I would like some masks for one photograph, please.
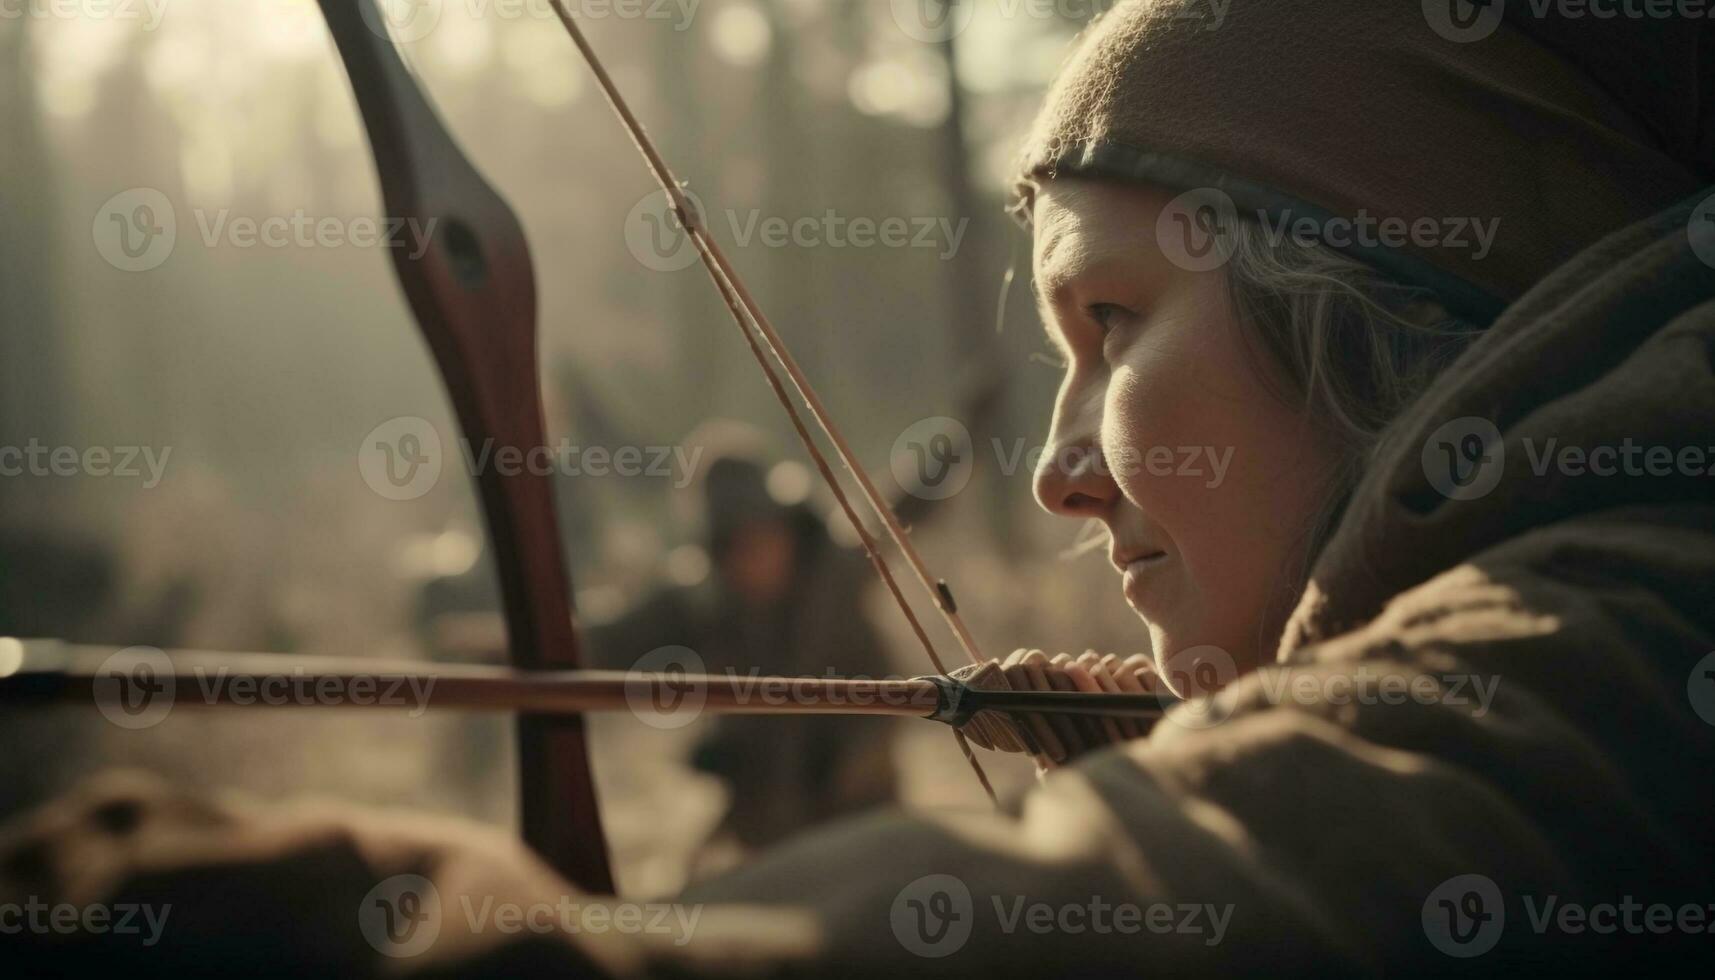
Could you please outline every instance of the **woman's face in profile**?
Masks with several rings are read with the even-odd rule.
[[[1171,260],[1157,241],[1157,223],[1174,195],[1140,187],[1074,180],[1043,183],[1034,203],[1034,279],[1047,334],[1066,362],[1047,449],[1034,486],[1040,504],[1057,515],[1101,521],[1109,533],[1109,555],[1126,599],[1148,625],[1157,662],[1180,694],[1196,694],[1215,677],[1217,687],[1270,658],[1302,584],[1298,579],[1308,525],[1324,502],[1335,451],[1259,372],[1263,368],[1232,314],[1224,269],[1192,272]]]

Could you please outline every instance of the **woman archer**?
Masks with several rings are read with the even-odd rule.
[[[1715,655],[1715,223],[1715,125],[1708,21],[1582,20],[1530,5],[1405,4],[1358,0],[1236,0],[1214,30],[1175,0],[1119,3],[1081,38],[1028,140],[1016,205],[1032,231],[1036,294],[1065,372],[1037,496],[1051,513],[1104,525],[1121,591],[1145,623],[1164,677],[1200,706],[1055,773],[1002,814],[958,820],[887,813],[801,839],[678,899],[705,912],[691,935],[618,932],[507,936],[447,915],[435,951],[385,965],[393,972],[532,975],[594,969],[615,974],[1040,973],[1366,973],[1566,958],[1585,968],[1620,952],[1712,954],[1699,911],[1715,898]],[[570,890],[530,860],[427,832],[400,840],[397,825],[344,818],[338,833],[362,845],[340,896],[407,868],[434,879],[445,903],[478,888],[519,901]],[[1152,470],[1151,450],[1179,445],[1232,450],[1218,486]],[[210,854],[244,825],[211,808],[198,811]],[[357,943],[336,960],[347,973],[379,970],[382,960]],[[1060,659],[1058,672],[1088,684],[1100,668]],[[168,804],[149,799],[142,825],[175,819]],[[116,859],[106,880],[132,882],[142,870]],[[1627,927],[1630,906],[1668,912]],[[1101,732],[1057,731],[1082,749]]]

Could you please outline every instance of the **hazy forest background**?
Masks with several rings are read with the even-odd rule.
[[[470,482],[450,477],[415,501],[384,500],[361,480],[355,454],[366,433],[395,416],[420,416],[454,432],[447,402],[381,249],[352,247],[243,247],[200,231],[217,216],[360,216],[380,213],[373,165],[352,97],[313,0],[167,0],[158,24],[114,17],[29,15],[0,18],[0,444],[171,448],[158,486],[128,478],[0,477],[0,635],[49,636],[83,644],[422,658],[501,644],[495,607],[436,609],[431,582],[488,574]],[[950,415],[973,431],[976,465],[970,487],[936,507],[917,534],[932,564],[960,589],[963,612],[991,656],[1019,647],[1134,652],[1146,642],[1099,554],[1067,558],[1078,530],[1035,510],[1026,466],[1008,471],[1009,455],[1042,439],[1057,378],[1029,296],[1027,238],[1003,213],[1016,145],[1088,5],[967,0],[956,37],[924,41],[900,17],[920,0],[648,0],[658,16],[588,18],[585,26],[666,153],[715,217],[713,225],[873,473],[885,477],[897,438],[921,419]],[[550,436],[578,445],[680,446],[709,418],[743,419],[769,436],[781,461],[805,458],[702,271],[658,272],[638,260],[626,237],[653,186],[546,4],[446,0],[436,28],[403,48],[462,146],[522,217],[537,263]],[[148,732],[121,732],[84,710],[0,722],[0,817],[109,764],[148,767],[194,786],[239,788],[271,799],[309,792],[508,821],[513,766],[503,720],[365,718],[334,713],[176,715]],[[658,583],[706,575],[678,480],[579,477],[561,480],[560,503],[580,615],[595,623],[616,616]],[[687,735],[602,717],[594,749],[627,890],[668,890],[682,873],[682,851],[720,812],[723,791],[682,764]],[[118,270],[94,244],[104,202],[139,187],[161,191],[177,213],[178,241],[169,260],[145,273]],[[750,221],[828,216],[963,226],[957,246],[941,231],[924,247],[741,243],[733,235]],[[913,804],[965,808],[983,804],[943,729],[900,726],[895,753]],[[929,669],[879,588],[867,600],[903,675]],[[1007,785],[1029,779],[1028,767],[1010,759],[990,764]],[[1021,265],[1002,312],[1003,275]]]

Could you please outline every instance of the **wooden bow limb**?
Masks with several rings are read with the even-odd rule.
[[[963,729],[983,713],[1121,717],[1151,722],[1160,718],[1171,701],[1153,694],[1104,694],[982,689],[953,677],[935,676],[904,679],[869,679],[603,671],[542,671],[483,666],[418,664],[344,658],[260,654],[166,653],[146,647],[115,651],[0,638],[0,707],[91,705],[138,716],[162,703],[167,708],[360,708],[402,711],[414,716],[425,711],[513,712],[542,717],[627,712],[646,718],[682,714],[883,716],[925,718]]]
[[[395,272],[443,380],[465,440],[526,449],[546,444],[538,366],[536,287],[529,247],[517,215],[461,151],[387,34],[385,14],[372,0],[318,0],[367,130],[386,216],[431,230],[429,246],[422,254],[392,247]],[[523,670],[568,670],[582,666],[550,479],[532,470],[509,476],[490,466],[476,478],[502,593],[510,661]],[[517,730],[521,821],[524,840],[570,881],[593,893],[611,894],[614,886],[582,719],[575,715],[521,717]]]

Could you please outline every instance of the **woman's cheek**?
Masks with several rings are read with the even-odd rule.
[[[1105,414],[1104,446],[1108,447],[1114,478],[1126,496],[1153,520],[1163,520],[1173,510],[1166,481],[1154,478],[1151,467],[1159,469],[1162,448],[1183,444],[1182,429],[1187,425],[1185,399],[1174,391],[1181,383],[1164,372],[1158,377],[1148,368],[1117,368],[1109,387]]]

